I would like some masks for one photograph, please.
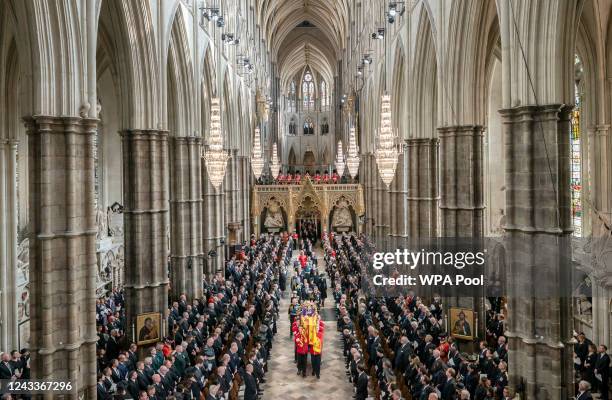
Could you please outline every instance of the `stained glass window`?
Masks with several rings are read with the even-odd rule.
[[[312,74],[308,71],[304,74],[304,79],[302,85],[303,105],[305,109],[314,108],[315,93],[315,89]]]
[[[574,230],[574,236],[582,236],[582,221],[583,213],[582,194],[581,155],[581,125],[580,127],[581,100],[578,83],[575,86],[575,107],[572,113],[570,139],[570,179],[572,219]]]
[[[296,104],[296,86],[295,81],[292,81],[290,86],[289,103],[289,109],[291,112],[295,112]]]
[[[327,89],[327,85],[325,81],[321,81],[321,90],[320,94],[321,102],[321,108],[325,110],[329,106],[328,101]]]
[[[100,143],[99,130],[97,130],[93,137],[93,148],[94,170],[94,206],[96,210],[98,209],[100,202],[99,196],[101,191],[101,176],[99,154],[99,147]]]

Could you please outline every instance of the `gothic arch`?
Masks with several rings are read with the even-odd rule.
[[[491,27],[497,15],[495,1],[467,0],[453,3],[451,7],[448,33],[444,67],[441,74],[442,96],[441,119],[442,125],[468,125],[472,124],[483,125],[486,113],[482,99],[486,89],[486,73],[487,49]]]
[[[119,91],[117,95],[120,106],[120,123],[121,129],[158,129],[162,123],[161,102],[159,91],[160,71],[156,47],[155,29],[153,27],[151,11],[147,2],[124,1],[120,2],[103,1],[99,15],[98,34],[106,37],[108,58],[114,65]]]
[[[209,46],[205,49],[202,65],[203,66],[201,84],[201,127],[202,137],[207,138],[209,133],[210,125],[210,117],[211,99],[215,96],[216,90],[216,73],[213,64],[212,48]]]
[[[407,64],[405,58],[405,53],[403,43],[400,38],[398,40],[394,56],[392,80],[390,93],[391,93],[393,124],[393,128],[401,138],[407,138],[407,120],[408,116],[405,92],[405,69]]]
[[[288,154],[288,163],[289,167],[294,167],[294,169],[297,165],[297,159],[295,151],[293,146],[292,145]]]
[[[410,131],[411,137],[424,138],[428,138],[437,137],[438,95],[438,69],[436,48],[431,23],[431,19],[423,6],[419,19],[417,31],[413,71],[414,71],[412,84],[415,95],[412,104],[412,125]]]
[[[194,135],[195,130],[194,111],[194,96],[192,83],[194,78],[193,67],[190,56],[190,51],[188,37],[186,30],[182,6],[179,7],[174,15],[168,49],[168,85],[167,116],[170,135],[183,136],[189,136]]]

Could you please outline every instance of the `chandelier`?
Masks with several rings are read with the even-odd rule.
[[[341,141],[338,141],[337,148],[337,155],[335,163],[336,170],[340,177],[343,176],[344,171],[345,167],[344,157],[342,144]]]
[[[355,128],[351,126],[350,131],[349,141],[348,154],[346,160],[346,165],[351,176],[353,178],[357,177],[360,162],[359,151],[358,147],[356,143],[356,139]]]
[[[223,182],[228,159],[229,159],[229,153],[223,150],[223,139],[221,129],[220,103],[219,98],[213,98],[211,101],[211,124],[210,135],[208,141],[208,149],[205,150],[203,155],[208,173],[209,180],[217,190]]]
[[[271,167],[270,165],[272,175],[275,180],[278,176],[280,171],[280,166],[278,158],[277,149],[277,144],[275,143],[273,147],[273,153],[271,163]]]
[[[256,179],[259,179],[263,171],[264,165],[264,160],[260,137],[260,130],[257,126],[255,129],[255,135],[253,147],[253,153],[251,157],[251,163],[252,169]]]
[[[386,94],[382,95],[381,112],[381,122],[377,148],[375,152],[376,163],[382,180],[388,188],[393,180],[395,173],[399,156],[402,150],[396,144],[397,135],[393,135],[391,116],[391,108],[390,95]]]

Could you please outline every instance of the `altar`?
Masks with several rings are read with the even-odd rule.
[[[317,223],[321,229],[328,231],[345,232],[350,231],[361,232],[360,218],[365,212],[364,206],[363,189],[360,184],[314,184],[307,176],[300,184],[266,185],[257,185],[252,189],[251,216],[253,227],[253,232],[258,236],[263,232],[277,232],[284,231],[295,232],[297,222],[307,216],[318,219]]]

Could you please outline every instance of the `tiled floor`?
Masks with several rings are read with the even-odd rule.
[[[323,400],[351,400],[353,393],[353,386],[347,379],[342,350],[342,345],[339,334],[336,329],[336,320],[324,321],[326,325],[322,355],[321,378],[317,379],[311,375],[310,360],[306,378],[297,375],[297,367],[294,361],[294,342],[289,336],[289,320],[287,314],[290,300],[288,291],[280,305],[280,318],[278,322],[278,332],[274,339],[274,343],[266,377],[267,382],[263,386],[263,400],[306,400],[310,399]],[[333,298],[329,295],[325,306],[332,310],[321,315],[333,316]],[[319,253],[320,267],[323,267],[321,254]]]

